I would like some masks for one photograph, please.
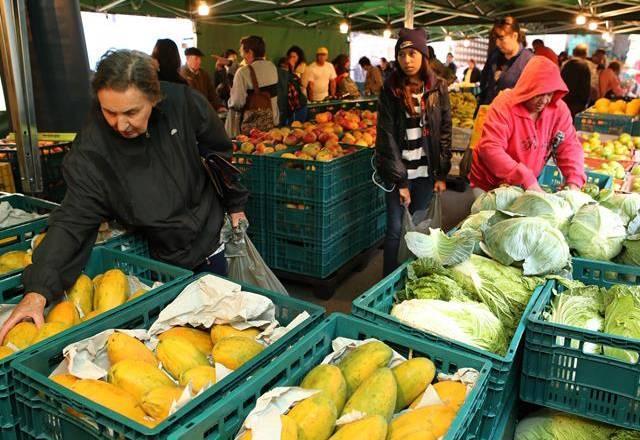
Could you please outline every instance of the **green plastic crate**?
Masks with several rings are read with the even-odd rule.
[[[258,398],[266,392],[276,387],[298,385],[309,371],[322,362],[325,356],[332,352],[332,341],[338,337],[357,339],[375,338],[386,343],[403,356],[424,356],[433,360],[439,372],[451,373],[462,367],[474,368],[481,372],[480,377],[444,438],[446,440],[471,439],[478,427],[474,423],[487,391],[487,381],[490,368],[490,362],[464,352],[410,336],[392,329],[379,326],[351,316],[334,313],[297,342],[291,349],[257,373],[248,381],[224,399],[219,401],[191,419],[171,435],[168,439],[194,439],[220,440],[233,439]]]
[[[552,300],[554,289],[563,290],[555,281],[548,281],[528,320],[520,392],[522,400],[630,429],[640,429],[640,365],[627,363],[604,355],[584,353],[582,349],[586,342],[627,349],[640,353],[640,340],[626,338],[548,322],[542,317]],[[637,284],[640,279],[640,268],[574,258],[574,279],[590,284],[608,287],[614,284]],[[579,346],[573,349],[572,344]]]
[[[272,154],[264,158],[265,172],[265,194],[295,203],[328,203],[337,200],[371,182],[372,171],[370,161],[374,150],[366,148],[328,162],[308,161],[297,159],[282,159],[283,152]]]
[[[495,431],[490,438],[485,440],[513,440],[517,423],[518,407],[518,397],[517,393],[513,393],[499,416]]]
[[[512,394],[517,393],[520,376],[520,366],[522,359],[522,349],[527,317],[533,308],[543,289],[543,285],[535,289],[519,323],[508,349],[506,356],[502,356],[444,337],[411,327],[390,315],[394,300],[395,293],[405,285],[409,261],[403,264],[392,273],[352,302],[352,314],[373,322],[378,325],[398,329],[409,334],[461,350],[491,361],[492,369],[489,380],[489,387],[486,403],[483,408],[483,420],[479,438],[486,439],[493,433],[501,411]]]
[[[145,257],[149,257],[150,255],[149,246],[147,240],[139,234],[126,234],[115,237],[100,243],[96,243],[96,245],[115,250]]]
[[[47,227],[48,215],[59,206],[58,204],[48,201],[20,194],[13,194],[11,195],[4,195],[0,197],[0,202],[8,202],[14,208],[23,210],[31,213],[35,212],[46,216],[7,227],[0,230],[0,240],[13,236],[12,234],[18,235],[22,235],[26,233],[30,233],[29,238],[38,233],[43,231]]]
[[[588,132],[595,132],[619,135],[625,133],[635,136],[640,135],[640,118],[636,116],[635,117],[623,115],[608,114],[585,111],[577,114],[574,119],[574,124],[577,130]]]
[[[26,438],[51,439],[95,438],[122,438],[133,439],[166,438],[170,432],[185,425],[186,421],[200,414],[245,382],[258,370],[270,364],[277,357],[290,350],[292,345],[322,319],[324,312],[323,307],[251,286],[243,286],[244,290],[257,293],[271,299],[275,305],[276,319],[285,326],[305,310],[311,316],[230,375],[224,378],[153,429],[148,428],[92,402],[49,380],[48,375],[63,358],[61,350],[68,345],[108,329],[119,328],[126,329],[143,328],[148,329],[158,317],[159,313],[177,297],[188,284],[203,275],[199,275],[167,288],[155,295],[152,300],[138,301],[132,306],[99,320],[93,321],[83,328],[59,338],[38,349],[31,349],[12,363],[22,435]],[[66,409],[70,406],[94,420],[97,429],[69,414]]]
[[[96,322],[111,316],[117,316],[134,306],[149,299],[153,300],[157,294],[190,277],[193,272],[142,257],[105,248],[95,247],[92,252],[85,269],[84,273],[92,277],[109,269],[119,268],[127,274],[135,275],[143,281],[150,284],[155,281],[160,281],[164,283],[161,287],[152,290],[138,298],[102,314],[90,321],[75,326],[33,346],[29,350],[39,348],[67,337],[72,337],[77,332],[81,332],[90,327]],[[18,359],[27,354],[27,350],[23,350],[0,360],[0,397],[0,414],[0,426],[16,423],[16,404],[14,391],[15,381],[14,371],[10,366],[11,362]],[[22,274],[0,280],[0,297],[3,303],[16,303],[21,299],[24,292],[22,285]]]
[[[550,188],[554,191],[559,190],[564,184],[564,179],[559,169],[555,166],[546,165],[538,179],[539,184]],[[611,189],[613,186],[613,178],[607,175],[586,171],[587,183],[592,183],[597,185],[601,189]]]
[[[265,178],[264,161],[265,156],[263,155],[246,154],[235,152],[232,157],[232,164],[241,171],[241,183],[249,190],[251,194],[260,195],[264,193],[264,182]]]

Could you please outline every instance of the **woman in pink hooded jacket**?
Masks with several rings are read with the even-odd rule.
[[[542,191],[537,179],[549,158],[553,157],[564,177],[567,187],[571,189],[580,189],[586,181],[583,152],[575,131],[570,111],[562,98],[569,91],[561,77],[559,67],[543,56],[535,56],[526,66],[514,88],[502,92],[493,102],[488,112],[484,125],[481,138],[473,153],[473,161],[469,178],[475,193],[479,190],[488,191],[504,184],[519,186],[527,190]]]

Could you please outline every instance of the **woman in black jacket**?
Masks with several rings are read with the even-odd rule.
[[[174,41],[169,39],[158,39],[152,51],[151,57],[157,62],[158,78],[160,81],[164,81],[187,85],[187,81],[178,73],[181,66],[181,60],[178,48]]]
[[[429,67],[427,55],[427,39],[423,29],[401,29],[395,49],[398,66],[385,84],[378,103],[378,120],[376,148],[377,168],[385,183],[393,189],[387,193],[387,231],[384,249],[384,273],[389,275],[398,265],[397,256],[400,240],[403,206],[409,207],[410,212],[426,210],[430,203],[433,191],[441,192],[446,190],[446,178],[451,166],[451,113],[447,85],[443,79],[437,77]]]
[[[24,319],[31,318],[38,327],[43,324],[43,311],[47,303],[59,298],[75,281],[86,264],[97,236],[99,226],[103,219],[116,220],[129,229],[137,231],[147,238],[154,258],[199,272],[226,273],[226,261],[219,237],[226,211],[235,226],[244,217],[244,207],[248,194],[243,188],[228,189],[218,194],[204,168],[200,157],[214,153],[231,158],[232,146],[217,115],[202,95],[187,86],[159,81],[151,58],[143,53],[126,49],[105,53],[91,82],[97,100],[63,165],[67,191],[61,206],[50,215],[48,233],[33,254],[33,264],[25,269],[23,277],[25,295],[0,330],[0,344],[9,329]]]

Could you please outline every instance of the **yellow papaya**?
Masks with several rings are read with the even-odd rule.
[[[242,336],[231,336],[219,340],[214,346],[212,350],[213,361],[219,363],[232,370],[235,370],[264,350],[264,346],[255,340]]]
[[[200,352],[189,340],[179,337],[167,337],[160,341],[157,346],[156,351],[157,356],[161,363],[164,369],[168,371],[174,379],[179,380],[183,373],[197,366],[209,366],[208,358]]]
[[[14,352],[10,347],[4,346],[0,346],[0,359],[2,359],[9,356],[13,354]]]
[[[32,345],[42,341],[47,339],[70,328],[71,325],[61,322],[47,322],[40,327],[36,336],[32,342]]]
[[[403,362],[392,369],[398,388],[395,413],[409,406],[419,395],[425,391],[427,387],[434,379],[436,370],[432,361],[426,358],[418,357]]]
[[[136,291],[129,297],[127,301],[131,301],[141,296],[147,292],[149,290],[142,288]]]
[[[378,415],[374,415],[363,418],[363,419],[340,426],[335,434],[329,440],[385,440],[387,433],[387,422],[384,417]]]
[[[94,293],[94,299],[93,306],[94,310],[106,311],[116,307],[126,302],[129,295],[129,288],[127,276],[120,269],[111,269],[104,273]]]
[[[446,405],[451,407],[454,411],[458,411],[464,403],[466,398],[467,388],[463,383],[455,381],[442,381],[433,385],[440,398]]]
[[[27,252],[24,256],[24,260],[23,262],[24,268],[32,264],[32,254],[31,252]]]
[[[162,386],[152,389],[143,395],[141,402],[141,407],[147,415],[159,421],[167,418],[174,402],[177,402],[183,393],[183,389],[174,385],[170,386]]]
[[[379,415],[389,421],[393,415],[396,405],[397,389],[397,385],[393,374],[389,368],[381,368],[377,370],[363,382],[347,401],[341,415],[345,415],[355,411],[361,412],[369,416],[374,415]]]
[[[235,336],[242,336],[253,339],[260,334],[260,330],[256,328],[250,328],[243,330],[238,330],[227,324],[214,324],[211,329],[210,334],[211,340],[214,345],[220,340],[226,337]]]
[[[388,440],[397,440],[404,439],[406,435],[418,431],[424,431],[432,433],[435,439],[445,435],[454,419],[456,414],[448,405],[434,405],[408,411],[394,419],[389,425]]]
[[[378,341],[372,341],[361,345],[349,353],[339,362],[338,366],[341,370],[347,384],[347,395],[349,396],[355,392],[362,382],[380,368],[387,366],[392,356],[392,349],[383,343]]]
[[[208,365],[199,365],[184,372],[180,377],[179,382],[181,386],[187,386],[187,384],[191,383],[193,393],[195,394],[204,388],[208,387],[216,382],[216,369]]]
[[[39,234],[38,234],[33,238],[32,247],[34,250],[40,245],[42,241],[45,237],[46,233],[41,233]]]
[[[300,402],[289,411],[288,416],[296,422],[298,429],[298,436],[299,440],[327,440],[333,432],[337,416],[334,402],[327,397],[324,393],[319,393]]]
[[[306,389],[315,389],[323,391],[336,405],[336,409],[338,414],[342,412],[346,399],[347,388],[345,380],[340,369],[333,365],[325,364],[321,364],[312,369],[305,377],[299,386]]]
[[[300,438],[298,434],[298,427],[296,423],[292,418],[287,415],[281,415],[281,431],[280,440],[297,440]],[[241,436],[239,440],[252,440],[252,433],[250,429]]]
[[[67,293],[67,297],[82,311],[84,318],[92,311],[93,307],[94,288],[92,280],[86,274],[81,274],[71,288]]]
[[[84,397],[92,401],[124,416],[139,422],[143,423],[146,417],[145,413],[139,406],[135,398],[129,393],[114,385],[104,381],[89,379],[84,379],[78,381],[72,385],[71,390]]]
[[[3,342],[4,345],[12,345],[21,350],[31,345],[38,334],[38,330],[34,323],[25,321],[24,321],[17,324],[7,333]]]
[[[141,341],[124,333],[119,332],[115,332],[110,335],[107,341],[107,353],[112,366],[123,360],[130,359],[146,362],[156,367],[158,365],[158,361],[151,350]]]
[[[121,388],[131,394],[140,402],[145,393],[153,389],[162,386],[173,386],[175,385],[171,378],[156,366],[142,360],[130,359],[126,359],[113,364],[108,371],[108,382]]]
[[[94,288],[94,294],[97,289],[98,288],[103,277],[103,274],[97,274],[92,280],[92,281]]]
[[[0,256],[0,265],[4,267],[9,271],[17,270],[22,269],[27,265],[28,260],[25,259],[28,255],[27,251],[9,251]]]
[[[94,318],[102,313],[102,311],[98,310],[93,310],[83,317],[82,320],[84,322],[90,320]]]
[[[159,335],[159,340],[162,340],[167,337],[171,337],[175,336],[184,338],[190,342],[202,353],[206,356],[210,354],[213,347],[213,345],[209,336],[206,332],[196,329],[188,327],[174,327]]]
[[[71,374],[66,373],[64,374],[58,374],[50,377],[51,380],[59,384],[64,387],[69,388],[70,388],[80,379],[75,376]]]
[[[75,304],[71,301],[66,300],[60,302],[53,307],[48,313],[45,321],[48,323],[54,322],[58,322],[72,326],[80,323],[80,318],[77,310]]]

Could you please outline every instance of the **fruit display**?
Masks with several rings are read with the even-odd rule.
[[[466,128],[473,129],[474,119],[474,115],[477,104],[476,98],[472,93],[466,92],[454,92],[449,95],[452,115],[452,125],[455,127]]]
[[[600,133],[583,133],[581,136],[583,150],[586,158],[613,160],[633,160],[633,151],[640,148],[640,137],[633,137],[626,133],[622,134],[616,139],[610,139],[603,142]]]
[[[414,438],[437,439],[445,436],[457,413],[464,403],[467,393],[467,385],[453,380],[434,381],[437,368],[429,358],[417,357],[407,360],[401,358],[385,343],[375,340],[361,343],[356,343],[357,347],[348,349],[345,355],[331,355],[321,364],[309,371],[295,390],[315,391],[314,395],[307,393],[287,408],[277,408],[281,413],[281,435],[273,439],[360,440],[396,440]],[[251,413],[247,418],[253,427],[263,425],[260,417],[269,411],[261,409],[260,413]],[[247,440],[253,438],[253,431],[245,426],[237,438]],[[278,388],[279,394],[287,389]]]
[[[323,147],[320,142],[313,142],[315,143],[306,144],[299,150],[292,153],[290,152],[283,153],[280,157],[284,159],[296,159],[312,161],[328,162],[334,159],[339,158],[357,151],[358,150],[354,147],[343,148],[339,143],[332,144]]]
[[[607,175],[615,178],[616,179],[624,179],[626,174],[625,169],[619,162],[613,161],[608,161],[610,162],[605,162],[600,165],[600,167],[593,170],[596,173]]]
[[[0,275],[15,271],[16,270],[22,270],[26,267],[31,264],[31,250],[21,251],[17,250],[15,251],[10,251],[0,255]]]
[[[609,114],[632,116],[632,117],[640,115],[640,98],[633,99],[629,102],[622,100],[615,100],[613,101],[606,98],[600,98],[595,103],[593,107],[588,110],[589,112]]]
[[[148,289],[141,289],[134,292],[130,292],[128,277],[119,269],[111,269],[97,276],[92,280],[87,275],[81,274],[71,289],[66,292],[64,299],[49,309],[45,314],[45,323],[39,328],[32,322],[21,322],[10,330],[5,337],[4,345],[0,353],[0,358],[26,348],[76,325],[93,318],[101,313],[116,307],[145,293]]]

